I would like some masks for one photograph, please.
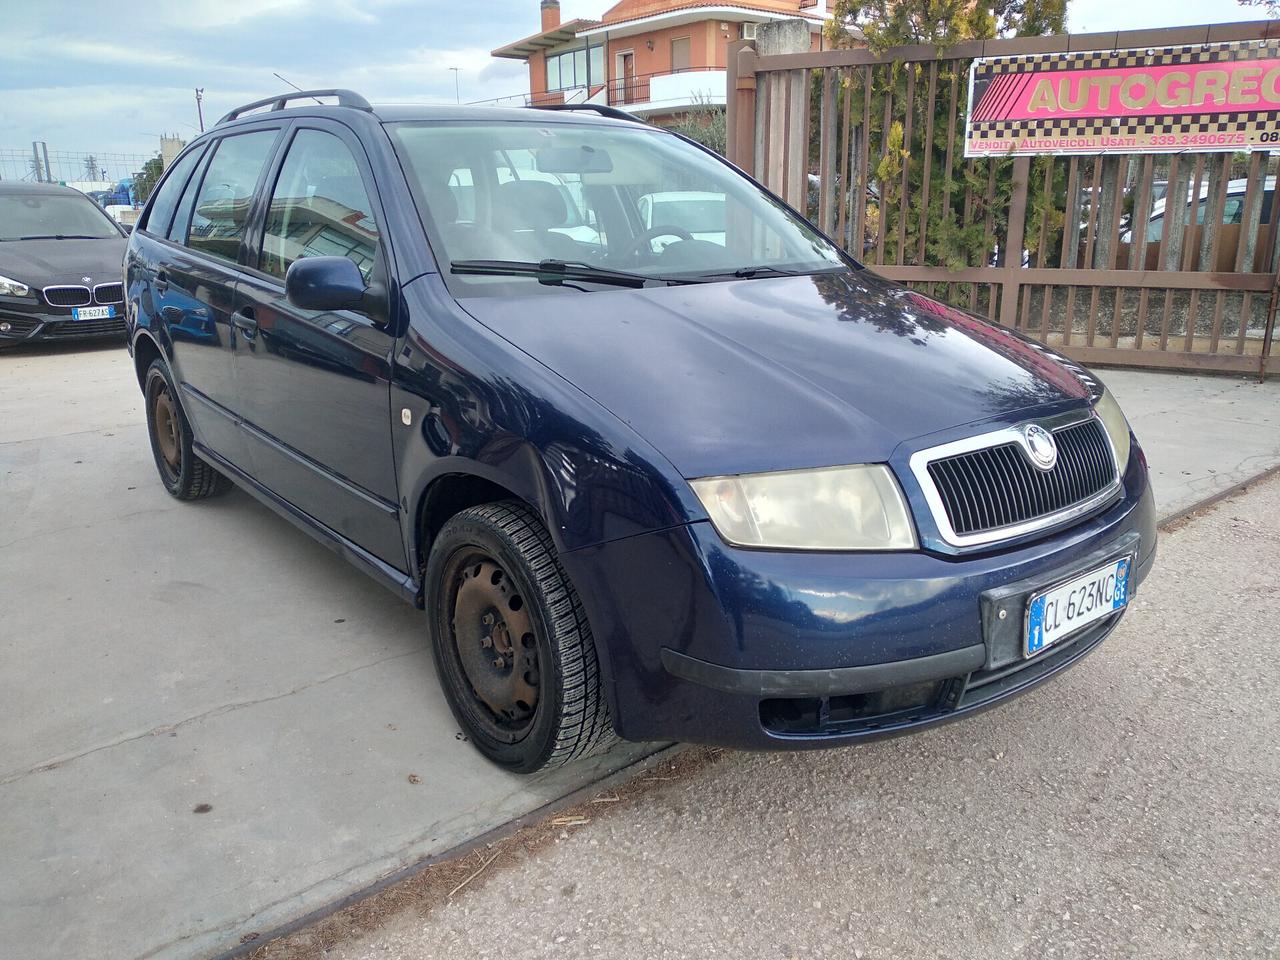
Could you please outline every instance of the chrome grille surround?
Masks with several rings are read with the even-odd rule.
[[[953,547],[968,548],[1002,542],[1058,527],[1079,519],[1101,507],[1121,493],[1122,481],[1113,444],[1099,418],[1091,410],[1075,411],[1049,418],[1036,418],[994,431],[918,451],[910,457],[910,468],[922,490],[934,521],[944,541]],[[949,517],[943,495],[930,472],[930,464],[969,453],[1016,445],[1028,462],[1032,462],[1023,428],[1032,423],[1038,424],[1053,433],[1083,424],[1092,420],[1105,439],[1110,458],[1111,478],[1101,489],[1063,507],[1023,521],[968,533],[957,532]],[[999,498],[999,491],[992,488],[990,493]]]
[[[93,286],[93,298],[95,304],[104,305],[111,305],[123,303],[123,282],[118,281],[100,284]]]

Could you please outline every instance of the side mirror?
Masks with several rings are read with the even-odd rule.
[[[309,310],[328,311],[361,308],[368,287],[357,265],[347,257],[331,256],[301,258],[294,261],[287,271],[285,278],[285,290],[288,301],[296,307]]]

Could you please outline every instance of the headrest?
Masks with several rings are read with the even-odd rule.
[[[429,212],[436,224],[442,227],[452,225],[457,222],[459,212],[456,198],[452,190],[446,185],[441,185],[430,191],[426,199],[429,206]]]
[[[528,229],[545,230],[564,225],[568,211],[559,187],[551,182],[536,180],[515,180],[500,185],[497,201],[504,225],[509,229]]]

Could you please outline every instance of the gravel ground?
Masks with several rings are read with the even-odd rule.
[[[1164,535],[1157,567],[1121,628],[1095,654],[1064,676],[1000,710],[915,737],[830,752],[768,755],[724,753],[616,804],[591,807],[518,857],[481,873],[452,897],[443,892],[398,906],[371,931],[335,945],[296,935],[286,955],[365,960],[390,957],[831,958],[1280,957],[1280,713],[1274,691],[1280,660],[1276,624],[1280,616],[1280,482],[1269,481]]]

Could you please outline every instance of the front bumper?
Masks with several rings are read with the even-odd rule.
[[[823,746],[894,734],[954,719],[1017,695],[1080,660],[1107,636],[1123,616],[1122,610],[1026,661],[1015,650],[1027,596],[1068,576],[1124,554],[1136,557],[1135,589],[1152,567],[1156,539],[1154,506],[1141,453],[1135,448],[1120,500],[1083,523],[1016,548],[957,557],[929,553],[835,554],[743,550],[726,546],[705,521],[567,553],[563,559],[588,608],[619,734],[633,740],[673,739],[739,747],[774,749]]]
[[[42,302],[19,305],[10,300],[0,302],[0,344],[7,344],[42,341],[57,341],[73,339],[124,338],[126,330],[123,304],[112,304],[117,315],[111,319],[75,321],[69,308],[52,307]]]

